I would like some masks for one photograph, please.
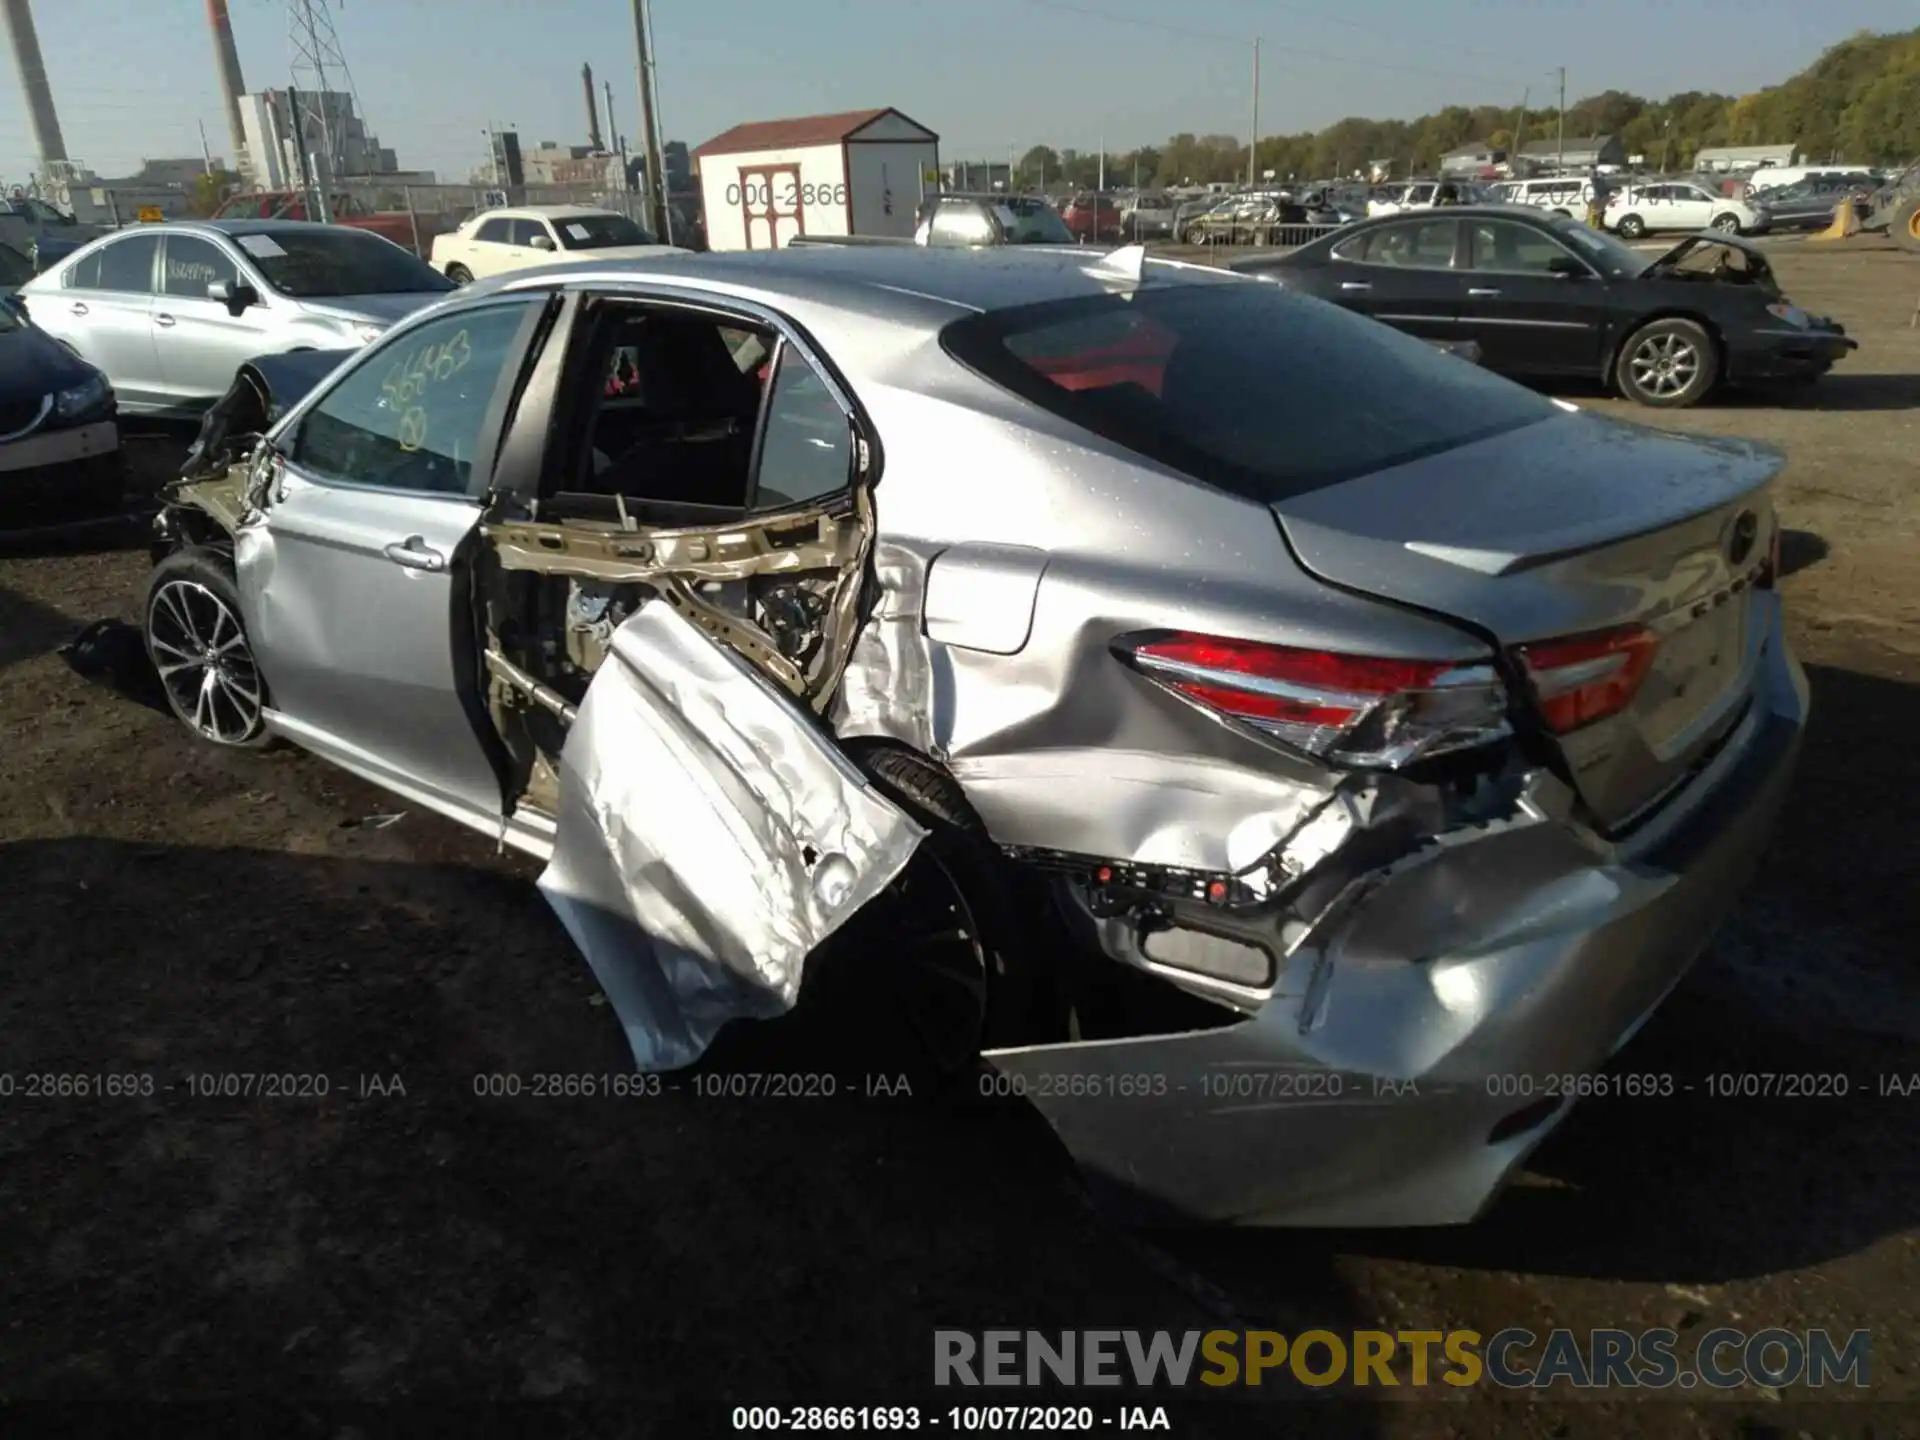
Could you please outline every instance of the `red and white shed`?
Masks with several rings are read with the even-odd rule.
[[[692,154],[699,173],[707,242],[716,251],[781,248],[796,234],[911,237],[922,192],[937,187],[938,135],[891,107],[738,125],[702,144]]]

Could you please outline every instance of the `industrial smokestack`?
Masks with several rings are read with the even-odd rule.
[[[237,48],[233,35],[226,0],[207,0],[208,19],[213,35],[216,63],[219,72],[233,153],[233,162],[236,167],[244,166],[247,147],[240,100],[245,91]]]
[[[590,147],[595,151],[601,151],[605,149],[602,138],[591,66],[589,62],[582,67],[582,75],[589,125],[588,139]]]
[[[0,0],[16,59],[19,75],[43,168],[68,159],[58,122],[31,12],[30,0]]]

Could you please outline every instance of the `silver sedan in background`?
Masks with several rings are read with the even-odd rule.
[[[108,375],[124,413],[191,416],[203,410],[230,387],[239,364],[258,355],[359,345],[373,340],[395,321],[455,287],[427,264],[381,236],[347,227],[292,221],[230,220],[143,225],[116,232],[75,252],[19,288],[33,322]]]
[[[1088,1173],[1145,1214],[1265,1223],[1411,1225],[1471,1220],[1686,970],[1734,902],[1786,789],[1809,704],[1781,622],[1772,452],[1737,441],[1665,434],[1565,407],[1381,325],[1276,286],[1214,270],[1044,246],[982,251],[825,247],[576,267],[475,284],[318,377],[252,375],[208,428],[262,442],[209,444],[164,513],[145,617],[148,646],[181,720],[216,744],[284,739],[548,862],[540,886],[594,969],[644,1069],[696,1064],[725,1023],[780,1014],[826,984],[874,1018],[860,1033],[905,1036],[1039,1106]]]

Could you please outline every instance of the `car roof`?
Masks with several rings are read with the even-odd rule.
[[[504,207],[482,212],[474,218],[537,218],[560,219],[593,217],[620,214],[620,212],[601,207],[557,204],[538,204]]]
[[[329,225],[316,221],[231,217],[218,219],[174,220],[126,226],[112,234],[119,235],[148,231],[160,231],[184,233],[212,233],[232,238],[248,235],[265,235],[321,231],[350,231],[357,234],[372,233],[355,227]]]
[[[930,249],[905,243],[899,246],[811,246],[792,249],[717,253],[670,252],[640,260],[589,260],[533,271],[518,271],[465,289],[470,295],[551,283],[619,285],[623,281],[663,281],[781,307],[790,302],[812,303],[911,322],[920,319],[942,325],[959,311],[988,312],[1053,301],[1093,297],[1113,291],[1114,278],[1093,269],[1106,252],[1079,247],[1005,246],[980,249]],[[1245,284],[1249,279],[1218,268],[1152,259],[1147,273],[1155,284]]]

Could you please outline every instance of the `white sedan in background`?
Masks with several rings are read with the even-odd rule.
[[[680,247],[658,243],[656,237],[620,212],[588,207],[553,205],[488,210],[477,214],[454,231],[434,238],[429,257],[434,268],[459,284],[515,270],[573,259],[626,259],[682,253]]]
[[[1655,231],[1678,231],[1694,233],[1710,229],[1735,234],[1760,234],[1770,227],[1770,219],[1765,208],[1717,194],[1694,182],[1671,180],[1625,187],[1611,194],[1604,212],[1604,227],[1630,240]]]

